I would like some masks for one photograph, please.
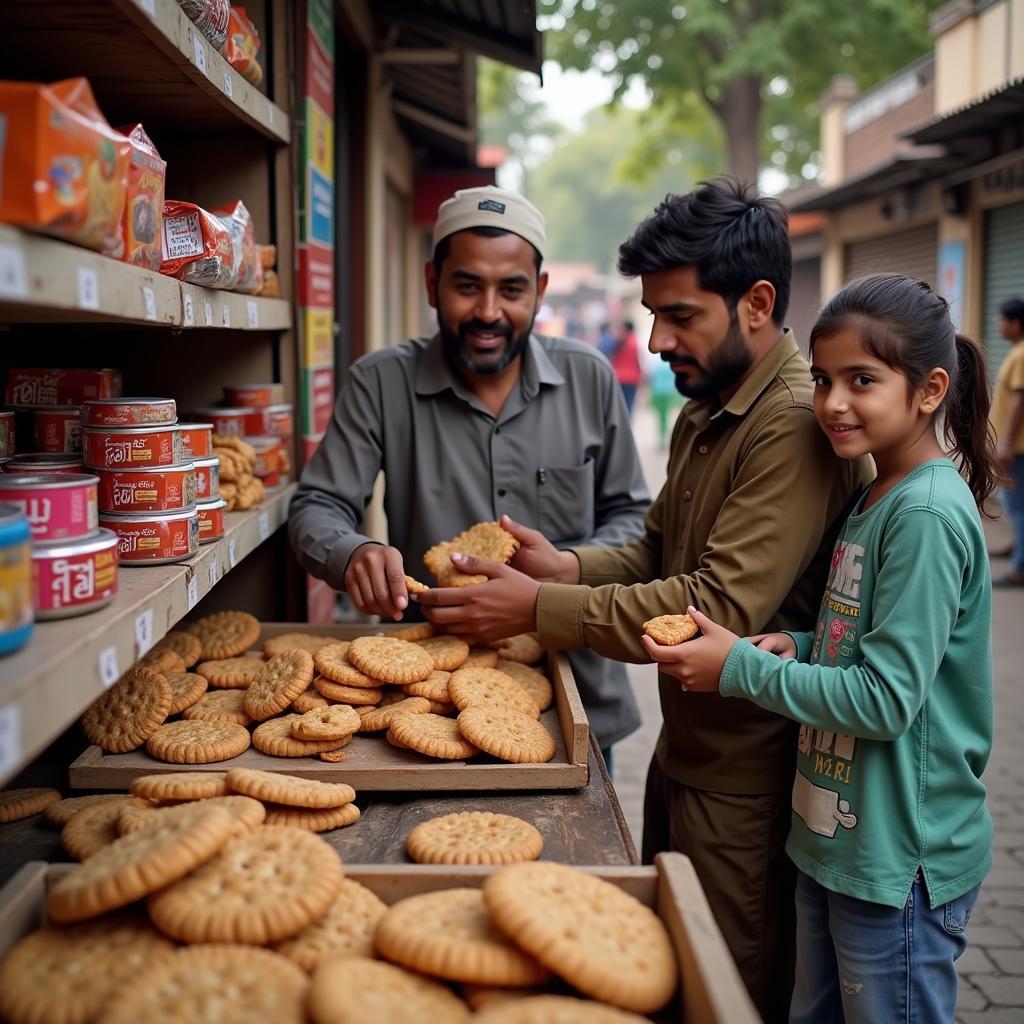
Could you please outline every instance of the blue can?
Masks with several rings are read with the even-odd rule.
[[[27,519],[19,506],[9,503],[0,503],[0,655],[11,653],[25,644],[31,636],[34,626],[32,591],[32,552],[30,528]]]

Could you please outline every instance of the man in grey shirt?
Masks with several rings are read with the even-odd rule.
[[[434,232],[434,257],[426,266],[427,299],[437,311],[439,333],[367,354],[349,368],[324,439],[303,473],[289,512],[290,541],[304,569],[349,594],[360,611],[400,620],[410,607],[403,574],[423,578],[422,559],[425,550],[479,521],[496,519],[503,513],[565,547],[586,544],[617,547],[640,535],[649,501],[620,389],[607,360],[585,343],[536,335],[531,329],[548,281],[541,269],[545,230],[542,215],[521,196],[489,187],[459,191],[441,206]],[[569,656],[596,738],[604,750],[636,729],[640,718],[622,665],[582,650]],[[385,507],[390,545],[381,545],[358,532],[380,470],[385,475]]]

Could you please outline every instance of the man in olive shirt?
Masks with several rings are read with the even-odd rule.
[[[489,187],[461,191],[441,206],[434,233],[435,253],[425,272],[428,298],[438,315],[439,332],[366,355],[349,369],[323,441],[304,471],[289,513],[289,538],[305,570],[348,593],[361,611],[399,620],[409,609],[404,573],[424,579],[423,552],[481,520],[493,520],[504,511],[537,528],[559,545],[619,546],[641,535],[649,500],[620,389],[608,362],[588,344],[531,333],[548,278],[541,270],[545,226],[541,214],[521,196]],[[624,666],[582,649],[570,659],[597,740],[605,750],[637,728],[640,714],[627,683]],[[359,529],[379,471],[384,470],[389,546],[374,542]]]
[[[430,618],[452,632],[478,641],[492,636],[500,623],[519,631],[537,628],[545,646],[589,649],[631,662],[648,660],[640,639],[645,620],[695,606],[740,635],[806,626],[815,618],[841,513],[863,476],[862,467],[837,460],[813,416],[811,374],[791,332],[783,328],[792,270],[787,218],[782,205],[722,179],[681,197],[669,197],[620,249],[619,270],[642,279],[644,304],[655,317],[649,347],[672,366],[679,392],[689,397],[673,432],[666,485],[648,512],[644,536],[617,549],[557,551],[538,532],[504,521],[523,543],[512,568],[474,559],[457,560],[459,568],[492,576],[488,583],[460,590],[434,590],[419,597]],[[665,676],[659,681],[664,723],[648,776],[643,844],[645,861],[661,850],[681,850],[692,859],[717,920],[755,1003],[767,1022],[785,1021],[791,992],[794,949],[793,869],[785,855],[796,744],[796,723],[712,694],[689,694]]]

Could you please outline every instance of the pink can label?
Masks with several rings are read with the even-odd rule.
[[[66,609],[84,609],[107,600],[116,594],[118,561],[116,547],[112,542],[108,548],[85,554],[75,554],[49,558],[36,555],[33,560],[34,590],[34,601],[37,612],[40,616]]]
[[[33,540],[38,542],[75,539],[86,536],[98,527],[97,484],[72,481],[65,487],[39,487],[27,482],[16,486],[0,486],[0,501],[9,501],[20,506],[29,522]]]

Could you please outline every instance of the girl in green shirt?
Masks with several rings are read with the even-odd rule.
[[[841,458],[873,455],[878,475],[854,505],[837,543],[815,631],[802,634],[768,634],[742,640],[690,608],[704,636],[676,647],[660,647],[645,636],[644,644],[663,672],[681,679],[684,690],[743,697],[801,723],[788,852],[797,866],[797,974],[790,1019],[798,1024],[953,1022],[958,982],[954,962],[966,948],[965,927],[991,861],[992,827],[981,780],[992,742],[991,581],[979,512],[999,479],[987,426],[989,400],[983,357],[976,343],[955,333],[945,301],[921,281],[895,275],[875,275],[850,282],[826,305],[811,334],[816,418]]]

